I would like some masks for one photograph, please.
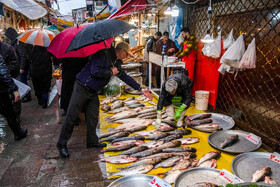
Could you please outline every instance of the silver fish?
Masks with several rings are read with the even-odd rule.
[[[143,140],[146,138],[143,136],[136,135],[134,136],[125,137],[114,139],[115,140],[111,141],[112,143],[117,142],[131,140]]]
[[[181,156],[177,156],[173,157],[159,163],[154,167],[155,169],[160,167],[162,168],[166,168],[174,166],[174,165],[184,157]]]
[[[148,101],[149,104],[157,106],[157,103],[156,103],[152,101]]]
[[[148,148],[154,148],[159,146],[165,143],[163,142],[165,141],[158,140],[154,141],[147,142],[141,145],[146,146],[148,146]]]
[[[129,144],[133,144],[138,145],[136,146],[146,143],[144,141],[140,140],[127,140],[125,141],[121,141],[113,143],[113,145],[122,145]]]
[[[116,114],[108,118],[109,120],[114,121],[127,118],[136,117],[138,115],[137,112],[133,111],[123,111],[123,112]]]
[[[270,174],[271,170],[271,168],[269,167],[265,167],[267,168],[263,168],[258,170],[252,175],[252,179],[251,182],[257,182],[262,179],[266,176]]]
[[[152,124],[153,120],[149,119],[134,118],[126,118],[128,119],[123,119],[114,121],[114,123],[119,123],[121,124],[134,122],[135,123],[139,123],[137,124],[141,123],[145,123],[143,124],[147,123]]]
[[[179,147],[181,144],[181,142],[176,140],[172,140],[174,141],[168,142],[158,146],[157,148],[162,149],[175,147]]]
[[[191,134],[192,131],[187,129],[177,129],[179,130],[171,131],[170,134],[174,134],[187,135]]]
[[[156,107],[151,107],[153,108],[147,108],[143,110],[138,112],[139,115],[147,113],[156,112],[157,111]]]
[[[177,128],[177,125],[173,122],[169,120],[163,120],[160,122],[167,124],[172,127],[175,128]]]
[[[136,99],[135,98],[135,97],[130,97],[125,100],[123,101],[126,102]]]
[[[193,144],[199,142],[199,138],[195,137],[184,137],[186,138],[181,138],[177,140],[180,141],[181,141],[182,145],[186,145]]]
[[[150,115],[142,117],[142,119],[156,119],[157,117],[157,115],[155,114],[151,114],[153,115]]]
[[[115,134],[101,140],[99,141],[101,142],[110,141],[120,137],[128,136],[130,134],[128,132],[122,131],[120,132],[119,132]]]
[[[219,147],[223,149],[224,148],[237,142],[238,138],[238,135],[236,134],[234,135],[233,135],[229,137],[221,143]]]
[[[131,108],[131,109],[140,107],[144,107],[146,105],[140,104],[130,104],[132,105],[127,105],[127,107]]]
[[[99,139],[107,137],[115,134],[122,131],[121,129],[117,129],[119,130],[115,130],[108,133],[103,134],[99,136]]]
[[[139,118],[143,118],[149,116],[154,116],[158,114],[156,112],[152,112],[150,113],[146,113],[138,115]]]
[[[107,157],[103,159],[98,160],[100,161],[104,161],[109,163],[118,164],[128,163],[135,162],[137,159],[137,157],[130,156],[126,155],[119,155],[117,156]]]
[[[142,95],[138,97],[137,96],[136,100],[141,101],[142,101],[147,98],[146,96]]]
[[[204,162],[208,160],[214,159],[218,157],[221,153],[220,151],[213,151],[211,152],[210,152],[206,154],[201,158],[200,159],[197,165],[198,166]]]
[[[161,123],[161,124],[157,130],[159,131],[166,132],[173,131],[176,129],[164,123]]]
[[[139,174],[143,174],[148,172],[153,169],[153,165],[149,164],[151,165],[140,165],[126,169],[123,170],[115,173],[108,173],[110,174],[109,177],[116,176],[126,176]]]
[[[144,159],[131,164],[125,167],[121,168],[116,168],[122,170],[133,167],[140,165],[148,165],[146,164],[151,165],[149,164],[153,165],[161,161],[161,159],[157,158],[154,158],[150,159]]]
[[[141,102],[144,103],[152,100],[148,98],[145,99]]]
[[[196,160],[198,159],[190,159],[187,157],[182,159],[181,158],[180,162],[179,162],[170,170],[167,172],[169,173],[173,172],[177,170],[183,170],[191,168],[196,166],[198,161]]]
[[[122,100],[119,100],[115,101],[115,102],[111,104],[111,110],[113,110],[117,108],[123,107],[124,106],[124,102]]]
[[[115,97],[108,97],[104,99],[100,102],[100,105],[109,104],[114,100],[118,98]]]
[[[173,154],[171,153],[157,153],[159,154],[154,154],[143,158],[140,160],[145,159],[151,159],[155,158],[163,160],[169,158],[173,156]]]
[[[195,126],[205,124],[212,123],[213,121],[213,120],[209,118],[210,119],[196,120],[192,120],[194,121],[188,120],[187,121],[187,125]]]
[[[145,107],[140,107],[132,109],[133,110],[137,112],[137,113],[144,110],[149,109],[155,107],[153,106],[143,106]]]
[[[154,134],[146,136],[145,139],[148,140],[157,140],[161,138],[165,137],[169,135],[169,133],[163,133],[165,132],[162,133]]]
[[[199,165],[198,167],[205,168],[216,168],[217,164],[216,160],[214,159],[210,159],[212,160],[208,160]]]
[[[102,153],[106,152],[119,151],[130,149],[132,147],[137,146],[134,144],[127,144],[125,145],[121,145],[108,148],[100,151]]]
[[[113,129],[116,130],[128,130],[128,129],[136,127],[141,126],[147,127],[147,125],[137,123],[133,122],[129,122],[131,123],[126,123],[116,127],[116,128]]]
[[[122,107],[112,110],[111,110],[106,113],[111,114],[116,114],[121,112],[131,110],[127,107]]]
[[[127,105],[137,104],[141,104],[139,101],[135,100],[131,100],[124,103]]]
[[[144,125],[138,125],[140,126],[136,126],[125,130],[126,131],[132,133],[136,131],[139,131],[144,130],[148,127]]]
[[[135,132],[132,134],[135,134],[143,136],[151,135],[155,133],[162,133],[160,132],[155,130],[152,130],[148,131]]]
[[[265,176],[264,180],[265,182],[265,183],[269,184],[278,185],[279,187],[279,184],[274,180],[270,177],[269,176]]]
[[[192,147],[175,147],[173,148],[166,148],[162,149],[162,152],[196,152],[196,149]]]
[[[182,138],[182,135],[178,134],[173,134],[175,135],[170,135],[166,137],[159,139],[162,140],[165,142],[169,142],[176,139],[181,138]],[[181,145],[181,142],[180,143]]]
[[[191,128],[204,132],[214,132],[222,129],[219,125],[215,123],[210,123],[212,124],[206,124],[195,126],[190,126]]]
[[[120,154],[118,155],[129,155],[143,151],[147,150],[149,148],[146,146],[140,145],[142,146],[139,146],[135,147],[123,152]]]
[[[110,110],[110,106],[107,104],[103,104],[105,105],[101,105],[101,110],[102,110],[106,112]]]
[[[190,116],[185,119],[186,120],[191,120],[189,121],[196,120],[201,120],[202,119],[209,118],[213,115],[208,113],[202,113],[204,114],[194,115]]]
[[[148,150],[147,150],[132,154],[131,155],[131,156],[140,157],[146,157],[160,152],[162,150],[157,148],[153,148]]]

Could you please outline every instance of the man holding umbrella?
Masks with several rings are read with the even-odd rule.
[[[67,147],[67,143],[71,136],[76,122],[79,116],[79,114],[82,108],[86,109],[85,110],[85,114],[87,127],[87,148],[99,148],[107,146],[105,143],[99,143],[98,138],[96,134],[96,127],[98,123],[99,111],[99,100],[98,96],[97,91],[107,85],[112,75],[117,75],[120,79],[133,88],[142,92],[146,96],[151,98],[153,97],[150,93],[148,89],[142,89],[140,85],[133,79],[124,72],[121,68],[121,64],[123,59],[127,58],[128,55],[132,55],[131,53],[129,44],[125,42],[121,42],[115,48],[105,49],[100,51],[93,55],[92,59],[91,59],[77,76],[66,117],[66,119],[63,125],[59,139],[57,145],[59,151],[61,156],[65,158],[69,157],[69,155]]]

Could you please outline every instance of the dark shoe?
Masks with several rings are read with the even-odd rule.
[[[47,102],[43,102],[42,105],[43,110],[44,109],[47,108]]]
[[[31,101],[31,96],[30,92],[23,98],[22,102],[25,103]]]
[[[23,128],[22,127],[21,132],[19,135],[15,135],[14,137],[15,141],[18,141],[26,137],[27,135],[27,128]]]
[[[61,145],[58,143],[57,142],[57,147],[61,156],[61,157],[66,158],[68,158],[70,156],[68,152],[67,146],[65,145],[66,146]]]
[[[97,144],[87,144],[87,148],[102,148],[107,146],[107,144],[105,143],[99,143]]]

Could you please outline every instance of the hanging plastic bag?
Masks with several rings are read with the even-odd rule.
[[[243,38],[243,35],[240,35],[236,41],[232,44],[224,54],[221,59],[220,62],[235,68],[239,68],[239,65],[240,61],[244,54],[245,50],[245,46]]]
[[[227,39],[226,37],[223,41],[223,49],[228,49],[235,41],[234,37],[233,36],[233,29],[232,29],[227,37]]]
[[[256,68],[256,52],[255,37],[250,44],[249,44],[247,49],[242,58],[239,65],[239,68],[244,68],[251,69]]]
[[[121,89],[118,78],[117,76],[112,76],[110,80],[105,89],[105,95],[108,97],[114,97],[120,95],[121,91]]]
[[[219,58],[221,54],[221,30],[216,38],[215,38],[213,43],[211,43],[211,57],[214,58]]]
[[[212,49],[211,43],[209,44],[206,43],[206,45],[205,43],[202,49],[203,56],[204,55],[208,57],[211,57],[212,50],[211,47]],[[210,37],[213,38],[213,35]]]

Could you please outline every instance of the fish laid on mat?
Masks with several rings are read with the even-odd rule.
[[[137,145],[133,144],[127,144],[125,145],[120,145],[108,148],[100,151],[101,153],[115,151],[120,151],[129,149]]]
[[[117,172],[113,173],[109,173],[109,177],[116,176],[126,176],[140,174],[144,174],[148,172],[153,169],[153,165],[149,164],[151,165],[141,165],[137,166],[122,170],[122,171]]]
[[[112,121],[116,121],[122,119],[130,118],[135,117],[138,115],[137,112],[133,111],[129,110],[131,111],[124,111],[114,115],[108,118],[108,119]]]
[[[144,130],[148,127],[144,125],[138,125],[140,126],[136,126],[129,129],[125,129],[125,131],[132,133],[136,131],[139,131]]]
[[[138,157],[145,157],[156,154],[157,153],[161,152],[161,149],[155,148],[151,148],[153,149],[150,149],[143,151],[132,154],[131,155],[131,156]]]
[[[125,105],[131,109],[137,108],[140,107],[144,107],[146,105],[140,104],[133,104],[129,105]]]
[[[111,114],[116,114],[121,112],[131,110],[127,107],[122,107],[112,110],[111,110],[106,113]]]
[[[215,123],[210,123],[212,124],[204,124],[196,126],[189,126],[192,128],[200,131],[207,132],[214,132],[219,130],[223,130],[222,129],[219,125]]]
[[[189,121],[195,120],[199,120],[207,118],[209,118],[213,115],[212,114],[206,113],[205,114],[193,115],[186,118],[186,120],[191,120]]]
[[[156,107],[151,107],[147,108],[138,112],[139,115],[147,113],[152,113],[153,111],[153,113],[157,111]]]
[[[279,184],[274,180],[270,177],[269,176],[265,176],[264,180],[265,182],[265,183],[269,184],[278,185],[279,187]]]
[[[142,95],[138,97],[137,96],[136,100],[141,101],[142,101],[147,98],[146,96]]]
[[[177,127],[177,125],[173,122],[169,120],[162,120],[161,122],[166,124],[176,129]]]
[[[172,148],[166,148],[162,149],[162,152],[196,152],[196,149],[192,147],[174,147]]]
[[[117,142],[131,140],[145,140],[145,137],[144,136],[136,135],[134,136],[124,137],[115,139],[111,141],[112,143]]]
[[[142,146],[138,146],[125,151],[118,155],[129,155],[140,152],[144,151],[148,149],[148,147],[146,146],[140,145]]]
[[[113,110],[124,106],[124,102],[122,100],[118,100],[114,102],[111,104],[111,110]]]
[[[141,104],[139,101],[135,100],[131,100],[124,103],[127,105],[137,104]]]
[[[125,167],[121,168],[116,168],[122,170],[133,167],[140,165],[145,165],[149,164],[153,165],[161,161],[161,159],[157,158],[153,158],[149,159],[144,159],[131,164]]]
[[[122,131],[121,129],[117,129],[119,130],[115,130],[108,133],[103,134],[99,136],[99,139],[107,137],[115,134]]]
[[[181,138],[176,140],[181,141],[182,145],[186,145],[193,144],[199,142],[199,138],[195,137],[184,137],[186,138]]]
[[[158,154],[151,155],[140,159],[140,160],[147,159],[155,159],[153,158],[157,159],[161,159],[162,160],[167,159],[173,156],[173,154],[171,153],[156,153]]]
[[[144,136],[148,136],[149,135],[162,133],[162,132],[154,130],[149,130],[151,131],[147,131],[135,132],[133,134]]]
[[[128,122],[130,123],[125,123],[121,125],[116,127],[116,128],[113,129],[113,131],[118,130],[126,130],[134,127],[141,126],[147,127],[149,125],[141,124],[142,123]]]
[[[170,134],[174,134],[187,135],[191,134],[192,131],[187,129],[180,129],[173,131],[169,132]]]
[[[107,104],[103,104],[105,105],[101,105],[101,110],[102,110],[106,112],[110,110],[110,106]]]
[[[98,160],[103,162],[104,162],[104,161],[109,163],[118,164],[128,163],[135,162],[137,159],[137,157],[130,156],[126,155],[121,155],[119,156],[119,155],[117,156],[107,157],[103,159]]]
[[[144,110],[152,108],[154,108],[154,106],[143,106],[145,107],[140,107],[132,109],[133,110],[137,112],[137,113]]]
[[[140,140],[128,140],[124,141],[121,141],[113,143],[113,145],[120,145],[131,144],[140,145],[146,143],[144,141]]]
[[[157,148],[162,149],[175,147],[179,147],[181,144],[181,142],[177,140],[173,140],[173,141],[168,142],[158,146]]]
[[[178,134],[173,134],[175,135],[170,135],[166,137],[159,139],[162,140],[165,142],[169,142],[176,139],[182,138],[182,135]]]
[[[144,138],[147,140],[156,140],[160,139],[169,135],[169,133],[161,132],[163,133],[160,133],[149,135]]]
[[[158,129],[157,128],[158,131],[167,132],[174,131],[175,129],[175,128],[168,125],[169,124],[161,123]]]
[[[161,162],[154,166],[156,167],[153,168],[157,169],[155,168],[161,168],[159,167],[164,168],[172,167],[184,157],[182,156],[176,156],[174,157],[173,157]]]
[[[208,160],[199,165],[198,167],[203,168],[216,168],[217,164],[217,161],[214,159],[210,159],[212,160]]]
[[[156,114],[152,114],[147,116],[142,117],[142,119],[156,119],[157,117],[157,115]]]
[[[113,123],[120,123],[121,124],[134,122],[137,123],[149,123],[150,124],[154,121],[150,119],[133,118],[128,118],[126,119],[117,120]]]
[[[219,147],[223,149],[224,148],[228,146],[232,145],[237,142],[238,138],[238,135],[236,134],[234,135],[233,135],[229,137],[220,144]]]
[[[107,137],[99,141],[101,142],[110,141],[120,137],[128,136],[130,134],[128,132],[122,131],[120,132],[119,132],[113,135]]]
[[[113,101],[117,99],[116,97],[108,97],[104,99],[100,102],[100,105],[109,104]]]
[[[155,112],[146,113],[138,115],[139,118],[151,117],[157,115],[156,111]],[[151,118],[151,119],[153,119]],[[150,119],[150,118],[149,119]]]
[[[198,163],[197,166],[199,166],[204,162],[208,160],[214,159],[218,157],[221,153],[220,151],[214,151],[210,152],[206,154],[201,158],[200,158]]]
[[[148,102],[152,100],[149,98],[147,98],[143,100],[142,103]]]
[[[135,97],[130,97],[125,100],[123,101],[126,102],[136,99],[135,98]]]
[[[143,144],[141,145],[146,146],[148,146],[148,148],[154,148],[159,146],[165,143],[163,142],[165,141],[160,140],[156,140],[154,141],[150,141]]]
[[[149,104],[157,106],[157,103],[156,103],[152,101],[148,101]]]
[[[263,179],[264,179],[264,177],[269,175],[271,171],[271,168],[269,167],[265,167],[267,168],[263,168],[258,170],[252,175],[252,179],[251,182],[257,182]]]

